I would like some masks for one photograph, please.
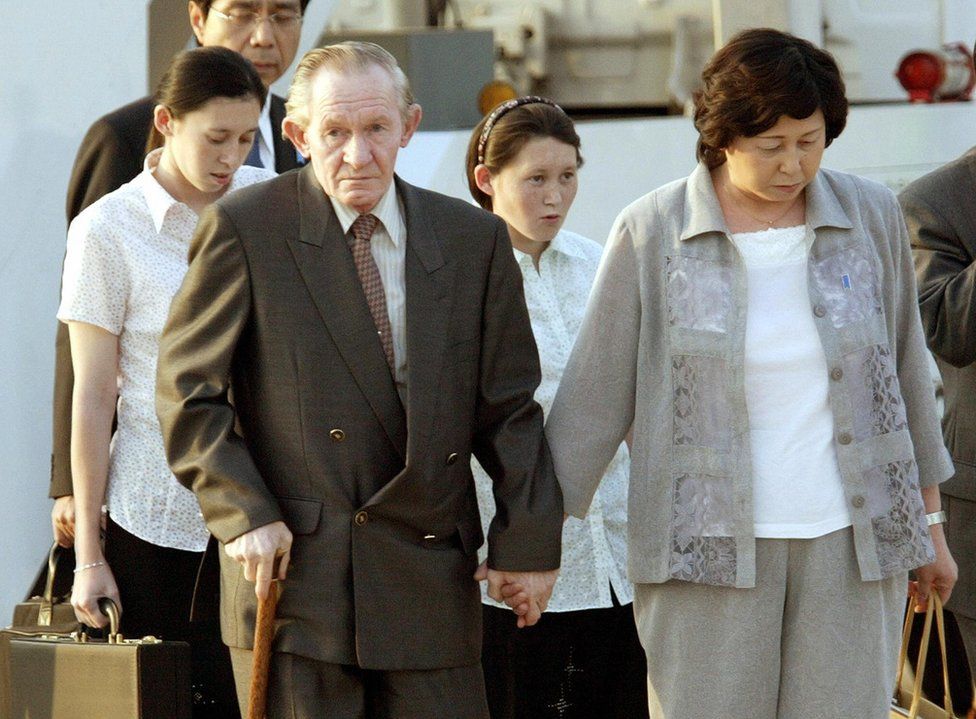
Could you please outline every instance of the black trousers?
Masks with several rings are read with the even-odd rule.
[[[546,612],[535,626],[518,630],[513,611],[483,605],[484,631],[482,662],[491,718],[497,719],[646,719],[648,715],[646,659],[637,634],[632,605],[620,605],[614,596],[614,607],[570,612]]]
[[[203,621],[190,621],[194,589],[203,554],[158,546],[132,535],[109,518],[106,526],[105,555],[118,585],[122,607],[121,630],[124,636],[137,637],[152,635],[162,639],[188,642],[192,649],[193,719],[240,719],[234,682],[228,651],[221,641],[218,621],[215,616]]]

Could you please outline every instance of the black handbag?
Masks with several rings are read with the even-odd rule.
[[[14,609],[11,627],[19,630],[30,631],[48,631],[58,633],[69,633],[78,627],[78,623],[70,603],[71,571],[73,563],[73,552],[63,549],[55,542],[49,551],[46,566],[42,567],[33,585],[32,594],[16,605]]]
[[[110,619],[110,630],[107,640],[90,639],[83,627],[69,634],[8,628],[0,632],[0,719],[191,719],[190,648],[186,642],[161,641],[152,637],[125,640],[119,631],[119,612],[113,601],[102,598],[98,606]]]

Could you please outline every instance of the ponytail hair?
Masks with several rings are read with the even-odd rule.
[[[173,118],[179,118],[200,108],[213,98],[222,97],[235,99],[253,97],[262,107],[268,92],[251,62],[238,53],[222,47],[203,47],[184,51],[175,56],[161,80],[154,96],[155,104],[166,106]],[[162,146],[165,139],[153,123],[147,142],[146,153]]]

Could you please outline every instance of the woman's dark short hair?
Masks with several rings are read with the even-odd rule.
[[[542,100],[517,105],[498,114],[501,105],[484,117],[474,129],[468,146],[466,158],[466,176],[470,193],[482,208],[492,211],[492,198],[479,188],[475,180],[475,169],[478,164],[484,164],[493,172],[498,172],[515,159],[522,149],[531,139],[551,137],[572,146],[576,150],[577,167],[581,166],[583,161],[580,151],[580,140],[572,121],[562,109],[548,101]],[[494,114],[496,118],[483,144],[479,159],[479,147],[485,125]]]
[[[201,107],[213,98],[222,97],[234,99],[252,97],[263,107],[267,91],[257,71],[251,62],[238,53],[222,47],[213,46],[183,51],[175,56],[160,82],[154,97],[155,103],[166,107],[174,118],[178,118]],[[153,125],[147,144],[146,153],[163,145],[163,136]]]
[[[848,109],[844,83],[838,66],[830,54],[805,40],[783,32],[766,28],[747,30],[737,34],[711,58],[702,72],[702,88],[694,94],[694,124],[699,133],[696,157],[712,170],[725,161],[724,150],[738,137],[752,137],[771,129],[783,115],[804,120],[820,108],[825,118],[827,146],[845,127]]]

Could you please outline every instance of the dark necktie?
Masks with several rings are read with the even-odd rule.
[[[259,149],[260,141],[256,134],[250,151],[244,162],[245,165],[257,167],[265,167],[261,159]]]
[[[391,323],[389,317],[382,280],[370,248],[370,240],[379,221],[373,214],[358,215],[350,229],[349,243],[358,276],[385,355],[391,372],[395,374],[395,364]]]

